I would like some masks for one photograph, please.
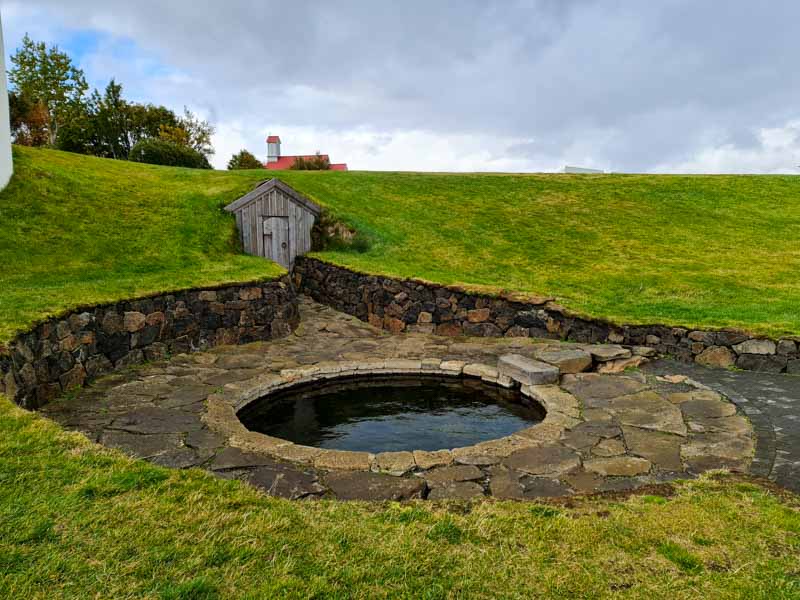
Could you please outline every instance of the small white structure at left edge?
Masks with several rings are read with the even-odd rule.
[[[0,19],[0,71],[1,86],[0,93],[0,190],[6,187],[13,173],[13,166],[11,142],[7,79],[5,63],[5,54],[2,33],[2,23]]]

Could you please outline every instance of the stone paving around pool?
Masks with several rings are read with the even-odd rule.
[[[294,334],[280,340],[213,349],[105,377],[71,398],[64,398],[45,407],[42,412],[68,428],[82,431],[92,440],[161,465],[176,468],[202,467],[221,477],[242,479],[272,495],[293,498],[334,497],[342,499],[384,500],[466,498],[488,495],[500,498],[520,499],[627,490],[720,468],[748,472],[753,458],[756,439],[750,422],[725,396],[683,375],[620,371],[647,358],[614,345],[589,346],[518,338],[450,338],[424,334],[392,335],[306,299],[301,302],[301,324]],[[272,390],[314,379],[366,373],[436,373],[479,378],[501,385],[520,385],[524,395],[548,408],[545,421],[510,436],[465,448],[432,452],[357,453],[304,447],[246,430],[235,416],[238,409]]]

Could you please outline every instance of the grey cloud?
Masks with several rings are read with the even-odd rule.
[[[641,170],[685,158],[710,143],[731,143],[745,147],[757,147],[755,129],[780,125],[800,115],[800,71],[795,64],[800,53],[800,3],[790,0],[769,2],[666,0],[661,2],[523,1],[490,3],[474,0],[443,2],[201,2],[182,0],[115,3],[86,0],[27,2],[45,8],[47,16],[75,28],[93,27],[129,38],[195,79],[193,83],[164,84],[164,93],[192,96],[189,103],[205,107],[212,114],[346,131],[360,126],[383,132],[414,129],[451,134],[470,134],[533,140],[510,151],[533,157],[555,156],[574,146],[592,147],[596,160],[619,170]]]

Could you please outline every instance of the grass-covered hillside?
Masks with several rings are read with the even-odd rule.
[[[0,598],[152,598],[193,600],[223,598],[738,598],[788,599],[800,597],[800,515],[797,497],[736,480],[705,478],[628,498],[573,500],[571,506],[507,502],[379,504],[273,500],[239,482],[217,480],[205,472],[163,469],[104,448],[0,397]],[[797,229],[793,180],[778,178],[662,179],[286,173],[286,180],[329,206],[374,237],[372,249],[364,254],[332,254],[325,257],[366,270],[559,294],[577,308],[623,319],[683,320],[800,331],[796,309]],[[15,150],[15,178],[0,200],[0,341],[45,315],[73,306],[165,290],[274,276],[280,269],[265,261],[236,255],[233,220],[219,209],[265,175],[260,171],[224,173],[163,168],[19,148]],[[690,269],[687,247],[699,253]]]
[[[321,257],[363,271],[417,277],[443,283],[460,283],[557,296],[561,304],[576,311],[621,322],[713,327],[736,326],[759,334],[800,334],[800,176],[511,175],[493,174],[347,173],[285,172],[279,177],[325,205],[374,237],[374,246],[367,254],[326,254]]]
[[[620,322],[714,327],[733,326],[769,335],[800,334],[800,177],[782,176],[509,175],[283,171],[278,176],[365,233],[373,242],[368,252],[324,252],[320,257],[359,270],[479,287],[556,296],[563,305],[575,311]],[[275,276],[279,268],[266,261],[236,254],[234,219],[220,208],[272,174],[261,171],[218,172],[157,167],[44,150],[15,148],[15,177],[0,198],[0,342],[41,317],[73,306],[168,290]]]
[[[158,167],[53,151],[14,147],[14,177],[0,197],[0,343],[45,316],[73,307],[164,291],[272,277],[283,271],[275,264],[237,253],[235,223],[220,207],[246,192],[260,176],[257,172],[222,172]]]

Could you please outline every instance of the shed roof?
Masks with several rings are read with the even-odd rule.
[[[273,189],[277,189],[288,196],[294,201],[305,208],[316,216],[321,215],[321,207],[283,182],[276,178],[273,178],[257,185],[252,191],[226,206],[225,210],[229,212],[234,212],[254,201],[264,193]]]

